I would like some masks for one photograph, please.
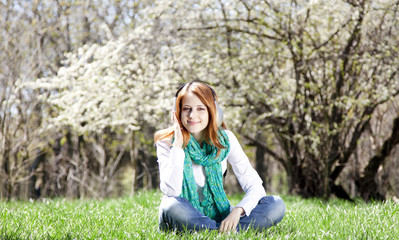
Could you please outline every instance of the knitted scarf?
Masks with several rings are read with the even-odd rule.
[[[225,193],[223,186],[223,176],[222,172],[221,161],[226,158],[230,148],[228,138],[224,130],[220,129],[219,132],[219,140],[222,145],[226,147],[226,149],[221,149],[218,157],[216,157],[218,149],[216,146],[207,144],[206,142],[203,143],[203,147],[201,148],[198,142],[190,134],[190,139],[188,144],[184,149],[185,155],[184,164],[183,179],[182,192],[180,196],[186,199],[198,210],[205,215],[218,222],[221,222],[230,212],[230,204]],[[201,203],[197,190],[197,186],[193,174],[192,161],[197,164],[204,166],[206,177],[206,181],[203,190],[203,200]]]

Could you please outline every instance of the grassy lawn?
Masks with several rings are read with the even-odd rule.
[[[261,233],[250,231],[233,234],[219,234],[215,231],[190,234],[162,233],[157,230],[158,212],[157,208],[162,196],[160,192],[139,192],[135,196],[115,199],[100,200],[43,200],[39,202],[0,202],[0,239],[398,239],[399,233],[399,205],[391,201],[383,203],[366,204],[361,202],[354,204],[336,200],[326,202],[316,199],[304,200],[297,197],[283,196],[287,209],[286,215],[280,224]],[[228,197],[234,205],[240,200],[239,196]]]

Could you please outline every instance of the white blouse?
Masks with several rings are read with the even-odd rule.
[[[256,206],[259,200],[266,195],[265,189],[263,188],[262,181],[258,174],[251,165],[248,158],[242,149],[235,135],[230,131],[226,129],[226,133],[229,139],[230,145],[230,151],[227,157],[222,162],[222,171],[225,172],[227,168],[227,161],[231,164],[233,170],[242,188],[246,194],[236,207],[241,207],[245,210],[245,214],[249,216],[251,212]],[[181,194],[183,178],[183,174],[185,153],[182,148],[177,148],[171,147],[169,143],[165,141],[159,141],[156,143],[160,177],[160,189],[167,197],[176,197]],[[202,195],[202,189],[205,184],[206,178],[204,168],[203,166],[193,163],[193,172],[195,180],[198,186],[200,199]]]

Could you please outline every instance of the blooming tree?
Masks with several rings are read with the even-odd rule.
[[[49,119],[49,127],[71,125],[78,131],[88,132],[116,126],[136,130],[149,125],[158,128],[167,126],[170,122],[169,113],[173,95],[179,83],[197,80],[205,81],[215,86],[222,106],[226,108],[226,121],[229,126],[236,129],[251,142],[281,163],[287,173],[290,191],[306,196],[317,196],[328,197],[333,193],[342,197],[349,198],[338,178],[358,146],[358,142],[369,126],[374,110],[379,106],[390,101],[399,94],[399,85],[397,69],[399,59],[396,43],[398,36],[398,1],[383,1],[251,1],[237,0],[203,1],[188,0],[178,1],[160,0],[144,10],[147,14],[142,24],[123,36],[109,41],[103,45],[87,45],[68,55],[63,67],[54,75],[39,79],[34,84],[35,88],[47,89],[51,94],[47,100],[58,113]]]
[[[140,16],[140,8],[148,2],[135,0],[85,1],[61,1],[57,0],[35,1],[13,0],[15,1],[0,1],[0,129],[0,199],[38,197],[39,188],[44,196],[60,194],[64,194],[77,185],[75,181],[70,179],[80,178],[76,172],[80,171],[80,166],[72,165],[80,160],[79,150],[92,148],[92,146],[83,146],[82,141],[72,141],[71,137],[77,134],[70,132],[68,127],[51,131],[43,131],[42,126],[48,126],[48,120],[54,113],[40,99],[38,93],[43,93],[42,99],[49,95],[45,88],[24,88],[25,83],[40,78],[47,76],[58,71],[65,52],[70,52],[85,44],[102,43],[106,40],[117,36],[128,28],[134,27]],[[71,146],[71,141],[78,147]],[[71,190],[74,194],[79,191]],[[94,172],[94,167],[89,170]]]

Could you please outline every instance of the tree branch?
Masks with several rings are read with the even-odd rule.
[[[284,159],[279,156],[278,155],[278,154],[273,151],[262,142],[261,142],[254,138],[246,134],[242,135],[251,142],[251,145],[255,145],[261,147],[265,152],[271,156],[276,160],[281,163],[285,168],[287,167],[285,162]]]

